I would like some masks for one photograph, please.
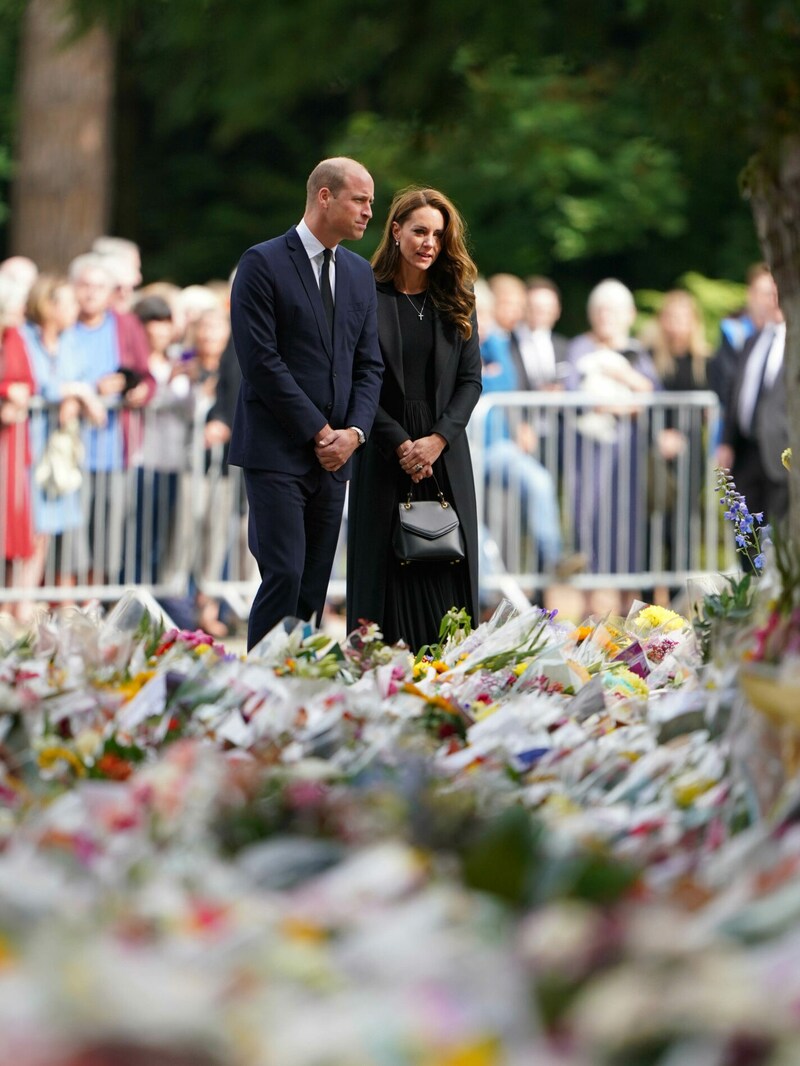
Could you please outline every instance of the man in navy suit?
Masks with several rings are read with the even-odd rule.
[[[777,286],[771,274],[761,274],[762,286],[766,276],[771,283],[772,302],[763,301],[764,323],[761,329],[745,341],[733,381],[727,406],[723,412],[722,440],[717,450],[717,461],[720,466],[731,470],[737,489],[744,496],[750,513],[765,512],[766,522],[773,525],[785,517],[789,506],[789,477],[781,461],[782,452],[788,445],[789,426],[786,399],[786,377],[784,363],[786,324],[779,302]]]
[[[255,245],[244,254],[237,270],[231,297],[232,332],[243,379],[237,400],[230,446],[230,462],[243,468],[249,506],[249,546],[259,566],[261,581],[251,611],[248,630],[248,649],[286,616],[321,620],[340,527],[351,456],[369,434],[379,399],[383,368],[377,335],[375,283],[368,261],[338,245],[342,240],[361,239],[372,214],[374,184],[367,170],[353,159],[335,158],[322,161],[309,176],[304,219],[283,236]]]

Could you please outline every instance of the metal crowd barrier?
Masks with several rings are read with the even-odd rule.
[[[171,438],[163,439],[163,410],[124,410],[113,400],[107,401],[108,426],[98,429],[81,420],[72,436],[72,451],[59,420],[59,405],[33,399],[27,425],[29,454],[9,443],[9,435],[0,428],[0,547],[6,562],[0,577],[0,602],[113,601],[133,585],[157,598],[185,597],[195,591],[223,588],[235,608],[246,614],[236,597],[236,586],[246,580],[255,588],[251,558],[246,547],[246,507],[240,469],[226,466],[223,446],[204,447],[205,410],[176,412]],[[26,505],[32,514],[34,555],[8,557],[22,537]]]
[[[714,393],[658,393],[636,396],[636,408],[598,409],[596,397],[580,393],[530,392],[485,394],[469,425],[482,544],[482,592],[522,599],[565,579],[559,563],[576,552],[585,557],[585,568],[567,578],[575,587],[632,589],[681,586],[688,578],[734,569],[733,545],[721,527],[721,512],[714,490],[714,451],[719,408]],[[0,542],[6,562],[0,581],[0,602],[113,601],[134,584],[158,598],[184,596],[195,590],[226,601],[236,614],[245,618],[259,579],[247,546],[247,508],[240,469],[225,466],[222,447],[204,447],[204,410],[186,421],[185,444],[160,447],[154,433],[159,411],[123,412],[109,405],[110,430],[103,434],[82,423],[73,467],[65,460],[48,472],[44,453],[58,426],[58,408],[37,400],[27,422],[32,454],[10,446],[7,430],[0,430]],[[32,497],[35,556],[6,558],[18,534],[27,491]],[[344,600],[344,528],[329,593],[332,602]],[[675,430],[685,444],[672,461],[663,461],[658,446],[666,430]],[[77,467],[79,485],[62,492]]]
[[[719,404],[712,392],[660,392],[636,395],[635,405],[598,406],[598,397],[583,392],[492,393],[482,397],[469,425],[479,515],[495,564],[483,568],[482,590],[502,589],[512,581],[528,594],[562,581],[562,563],[580,555],[585,565],[568,579],[577,588],[651,589],[656,587],[679,588],[689,579],[735,569],[735,554],[730,536],[722,527],[720,503],[715,493],[715,452],[718,436]],[[558,512],[555,524],[542,521],[554,505]],[[669,441],[674,445],[675,457],[665,458],[662,451]],[[560,537],[557,552],[552,545]]]

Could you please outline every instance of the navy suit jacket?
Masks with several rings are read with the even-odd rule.
[[[373,274],[368,261],[339,245],[335,261],[335,310],[332,342],[314,269],[294,227],[284,235],[249,248],[239,263],[231,295],[232,333],[242,376],[233,422],[229,461],[238,466],[303,475],[319,465],[314,450],[314,436],[328,423],[334,429],[357,426],[369,435],[379,400],[383,368],[377,333],[376,294]],[[331,476],[342,482],[350,477],[351,461]]]

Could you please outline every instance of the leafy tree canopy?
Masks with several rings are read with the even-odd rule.
[[[310,167],[327,153],[345,151],[363,158],[377,175],[378,199],[374,228],[359,250],[368,255],[392,191],[412,181],[441,185],[464,209],[481,269],[554,272],[562,283],[579,288],[609,272],[636,285],[668,286],[687,269],[737,277],[758,252],[747,207],[740,201],[736,181],[749,153],[768,144],[766,133],[800,126],[800,14],[795,0],[595,0],[566,0],[558,5],[531,0],[514,8],[475,0],[314,0],[236,0],[73,0],[83,19],[107,19],[119,39],[117,229],[143,243],[147,271],[185,281],[226,273],[246,245],[290,226],[302,209],[303,183]],[[23,1],[0,0],[0,20]]]

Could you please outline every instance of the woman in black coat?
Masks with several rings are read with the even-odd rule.
[[[379,338],[385,366],[380,404],[369,441],[357,453],[348,506],[347,610],[350,631],[363,620],[378,623],[388,644],[402,639],[414,650],[437,641],[441,618],[451,607],[465,608],[477,624],[478,608],[478,528],[473,474],[465,427],[481,393],[481,367],[473,288],[477,270],[466,249],[463,222],[455,206],[437,190],[411,188],[395,196],[381,243],[372,260],[377,285]],[[399,505],[413,488],[412,499],[436,499],[438,485],[461,519],[466,558],[460,563],[399,563],[392,543]]]

